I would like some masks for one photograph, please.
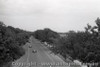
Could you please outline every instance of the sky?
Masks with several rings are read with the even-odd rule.
[[[0,0],[0,21],[2,21],[7,25],[9,25],[15,27],[15,28],[19,28],[30,31],[34,31],[38,29],[50,28],[51,29],[58,32],[66,32],[72,30],[79,31],[84,30],[84,28],[88,23],[93,26],[94,24],[95,26],[95,19],[96,21],[97,17],[100,17],[100,0]]]

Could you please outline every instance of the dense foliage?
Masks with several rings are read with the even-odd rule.
[[[51,30],[47,28],[43,30],[38,30],[33,33],[35,34],[33,34],[36,39],[38,39],[43,42],[53,43],[53,40],[59,38],[60,37],[58,33]]]
[[[7,26],[2,22],[0,22],[0,65],[5,63],[13,61],[19,58],[23,55],[25,54],[25,52],[23,48],[22,47],[28,40],[29,36],[28,32],[25,31],[20,29],[9,26]]]
[[[89,63],[96,62],[94,63],[98,62],[96,63],[100,62],[100,20],[98,17],[97,20],[94,22],[96,22],[96,26],[93,26],[92,28],[92,26],[88,24],[86,28],[85,26],[85,31],[81,31],[75,32],[76,31],[71,31],[65,34],[67,35],[66,37],[62,37],[55,41],[56,46],[57,45],[55,49],[57,49],[53,52],[56,52],[60,54],[65,58],[69,57],[68,56],[68,55],[72,57],[72,59],[77,59],[85,63]]]
[[[96,63],[100,62],[100,20],[98,17],[97,20],[94,22],[96,22],[96,26],[92,26],[88,24],[87,23],[87,27],[85,27],[85,31],[80,31],[76,32],[74,31],[70,31],[65,34],[68,36],[64,37],[60,37],[58,33],[55,32],[50,30],[50,29],[39,30],[35,31],[34,35],[35,37],[36,38],[44,42],[45,41],[53,44],[54,46],[52,50],[54,53],[62,55],[65,59],[69,57],[69,58],[73,60],[77,59],[84,63],[91,63],[95,62]]]

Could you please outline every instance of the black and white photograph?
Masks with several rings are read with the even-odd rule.
[[[100,0],[0,0],[0,67],[100,67]]]

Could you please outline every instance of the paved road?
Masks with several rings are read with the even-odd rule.
[[[23,46],[26,51],[26,54],[16,61],[12,63],[12,67],[70,67],[66,64],[68,63],[65,63],[62,59],[55,55],[50,53],[50,50],[49,50],[42,44],[37,40],[35,38],[31,37],[30,39],[30,43],[28,43],[24,46]],[[37,53],[32,53],[33,50],[37,50]],[[29,45],[32,45],[32,48],[29,48]],[[76,66],[71,66],[74,67]]]

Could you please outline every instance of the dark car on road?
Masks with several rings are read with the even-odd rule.
[[[29,44],[29,48],[32,48],[31,44],[30,46]]]
[[[37,51],[35,50],[33,50],[32,53],[37,53]]]

